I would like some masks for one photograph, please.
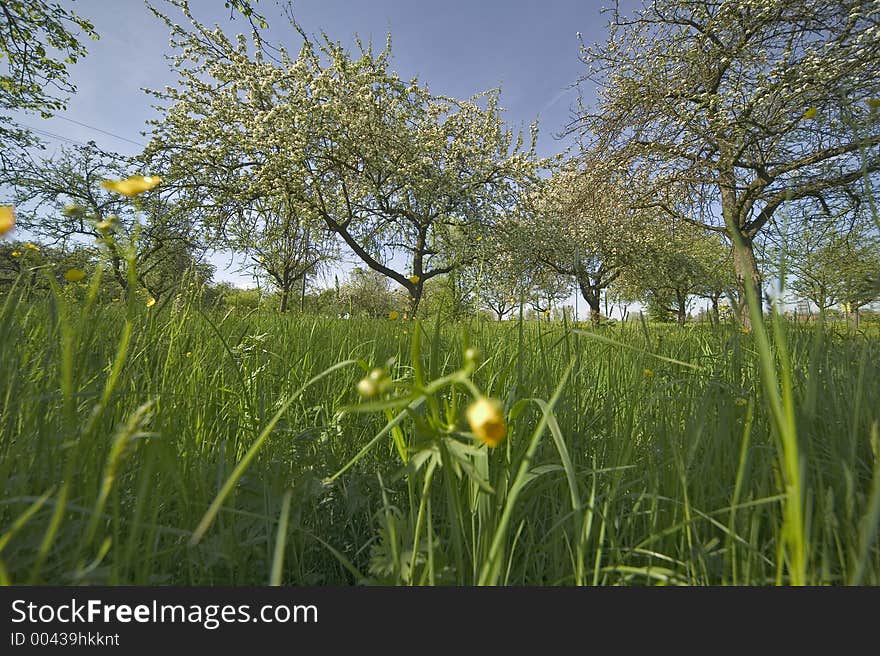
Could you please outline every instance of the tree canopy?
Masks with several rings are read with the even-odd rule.
[[[434,94],[416,79],[405,81],[391,70],[391,37],[379,53],[357,40],[358,52],[353,55],[323,34],[321,43],[315,43],[294,23],[304,42],[297,56],[265,43],[258,29],[234,42],[218,29],[210,30],[193,17],[185,0],[173,0],[189,22],[185,29],[154,9],[169,27],[178,53],[174,60],[178,84],[155,93],[165,104],[147,154],[164,162],[172,183],[202,186],[216,201],[218,223],[233,219],[229,208],[256,198],[285,195],[300,211],[322,222],[368,267],[384,275],[408,291],[415,311],[426,281],[449,272],[471,259],[469,245],[515,203],[518,190],[535,178],[538,164],[534,155],[534,130],[531,147],[503,126],[497,92],[487,92],[463,101]]]
[[[863,183],[866,176],[880,169],[880,130],[869,114],[880,89],[876,63],[880,57],[880,19],[871,0],[753,0],[738,2],[719,0],[651,0],[629,17],[614,7],[607,43],[583,46],[582,55],[589,68],[582,79],[599,85],[599,101],[594,109],[583,108],[574,128],[606,154],[610,166],[651,181],[639,194],[641,203],[724,234],[736,245],[734,262],[741,293],[746,284],[758,286],[760,278],[752,244],[783,203],[809,198],[826,207],[834,190]]]

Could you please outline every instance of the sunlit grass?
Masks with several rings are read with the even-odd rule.
[[[661,327],[645,324],[609,325],[596,339],[582,329],[546,322],[423,326],[397,321],[203,311],[184,297],[148,308],[141,302],[105,306],[83,299],[28,300],[22,285],[2,299],[0,351],[0,574],[10,583],[205,584],[750,584],[880,583],[876,528],[879,504],[880,339],[828,326],[771,325],[767,335],[744,334],[734,326]],[[507,418],[507,437],[492,450],[470,437],[465,410],[471,398],[466,385],[432,383],[461,369],[469,346],[479,353],[470,379],[481,394],[500,400]],[[359,396],[357,384],[372,367],[385,367],[398,386],[430,390],[420,401],[385,404]],[[797,473],[799,515],[792,517],[792,472]],[[761,373],[778,377],[776,401]],[[768,371],[766,354],[778,354]]]

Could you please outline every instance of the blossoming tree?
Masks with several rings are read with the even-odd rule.
[[[317,45],[292,21],[304,41],[297,55],[265,43],[258,29],[233,41],[219,29],[207,29],[192,14],[186,0],[172,0],[188,20],[186,29],[154,10],[167,23],[178,51],[173,63],[179,77],[177,85],[155,93],[165,104],[150,150],[167,158],[171,180],[197,175],[217,189],[218,206],[233,198],[267,197],[285,193],[296,207],[323,222],[363,263],[405,288],[412,299],[411,312],[416,310],[426,281],[454,270],[474,257],[469,248],[478,233],[491,229],[493,222],[515,202],[520,189],[535,176],[534,129],[530,148],[503,125],[497,92],[489,92],[464,101],[436,95],[415,79],[406,81],[390,70],[390,40],[380,53],[359,42],[356,56],[324,35]]]
[[[627,190],[618,184],[613,173],[600,166],[594,159],[584,170],[570,162],[562,167],[534,193],[530,195],[526,210],[520,212],[508,223],[511,240],[518,244],[519,256],[538,269],[544,268],[574,280],[581,295],[589,306],[591,321],[594,326],[600,323],[602,294],[619,276],[626,263],[640,256],[645,239],[646,219],[644,210],[630,208]]]
[[[761,299],[759,274],[753,244],[780,207],[791,200],[814,199],[820,203],[828,191],[858,182],[880,168],[880,123],[869,121],[880,87],[876,64],[880,56],[880,31],[875,2],[868,0],[650,0],[630,17],[613,8],[608,42],[583,48],[581,55],[590,68],[581,81],[598,84],[598,105],[594,110],[583,109],[575,128],[620,168],[650,177],[653,183],[643,189],[644,201],[671,216],[700,223],[727,236],[736,245],[734,263],[741,297],[749,284]],[[691,195],[680,194],[685,187],[693,190]]]

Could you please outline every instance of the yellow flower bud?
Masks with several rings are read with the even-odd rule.
[[[98,222],[94,225],[100,232],[105,233],[115,230],[118,224],[118,216],[114,214],[109,216],[104,220]]]
[[[78,215],[84,211],[82,207],[76,204],[66,204],[61,213],[68,217],[73,217]]]
[[[104,188],[111,191],[127,196],[135,196],[151,189],[158,185],[161,181],[161,177],[157,176],[132,176],[128,178],[120,180],[106,180],[101,183]]]
[[[79,269],[73,268],[68,270],[64,273],[64,277],[66,281],[70,282],[75,283],[79,282],[84,279],[86,275],[84,271]]]
[[[470,405],[466,411],[466,417],[473,433],[476,437],[490,447],[497,447],[504,439],[506,435],[506,425],[501,406],[498,401],[485,397],[481,397]]]
[[[0,236],[4,235],[12,230],[15,225],[15,216],[14,207],[10,206],[0,206]]]
[[[368,378],[364,378],[359,381],[356,388],[359,395],[365,398],[369,398],[375,396],[378,392],[378,387],[377,382]]]
[[[386,391],[391,383],[387,372],[381,368],[374,368],[370,373],[357,384],[357,391],[362,397],[367,398],[373,397]]]

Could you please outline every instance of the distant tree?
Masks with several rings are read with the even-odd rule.
[[[625,290],[619,289],[613,285],[607,289],[605,296],[605,306],[606,310],[605,314],[610,317],[614,309],[618,311],[621,321],[626,321],[629,314],[629,307],[631,303],[637,300],[628,296]]]
[[[858,329],[862,308],[880,298],[880,237],[862,230],[855,230],[846,235],[840,248],[840,296],[843,308],[850,320],[853,327]]]
[[[618,286],[625,291],[625,295],[645,301],[655,318],[667,313],[681,325],[685,323],[693,296],[698,295],[711,280],[712,276],[725,262],[729,250],[716,235],[696,233],[691,225],[686,224],[678,230],[671,224],[666,226],[659,224],[650,244],[646,244],[645,256],[630,262],[624,271]]]
[[[787,286],[801,297],[810,301],[818,308],[820,315],[824,316],[826,311],[842,301],[842,270],[846,264],[843,260],[845,239],[836,223],[815,221],[795,231],[784,246],[785,262],[792,277]]]
[[[521,235],[508,224],[504,229],[493,232],[475,243],[473,251],[473,262],[461,270],[461,276],[470,281],[469,285],[473,290],[473,303],[477,309],[489,310],[497,320],[501,321],[522,304],[528,303],[531,295],[532,280],[536,270],[533,261],[524,256],[520,241]]]
[[[736,300],[736,288],[737,284],[731,261],[733,255],[731,247],[727,244],[723,244],[719,236],[715,235],[714,237],[709,237],[710,241],[714,240],[714,246],[709,246],[709,254],[704,254],[703,265],[703,275],[694,290],[695,295],[710,302],[710,320],[717,325],[721,322],[721,301],[726,297],[732,300]]]
[[[592,150],[599,148],[610,171],[629,171],[649,185],[632,184],[632,194],[678,220],[693,221],[725,235],[736,247],[733,263],[741,295],[750,284],[760,300],[760,276],[753,244],[783,204],[806,199],[828,204],[827,194],[880,170],[880,123],[869,120],[870,106],[880,94],[880,77],[876,73],[880,53],[875,0],[756,0],[744,3],[725,0],[649,0],[629,18],[614,7],[607,43],[584,47],[581,55],[590,68],[581,81],[599,86],[599,101],[594,110],[582,110],[575,126]],[[742,311],[741,319],[748,324],[748,312]]]
[[[628,190],[618,186],[612,175],[599,174],[589,163],[584,171],[569,164],[556,172],[530,199],[528,209],[519,213],[510,223],[508,240],[519,243],[519,257],[530,262],[533,268],[544,268],[573,281],[590,308],[591,321],[595,327],[601,320],[601,295],[620,275],[622,266],[638,256],[643,242],[644,219],[640,212],[631,210],[627,198]]]
[[[528,305],[540,316],[549,318],[553,309],[570,297],[573,290],[573,280],[569,277],[561,276],[545,267],[536,271],[531,272],[531,278],[527,296]]]
[[[291,295],[296,284],[305,290],[306,276],[317,274],[328,264],[337,259],[337,246],[332,234],[322,225],[316,222],[313,217],[288,194],[282,194],[255,199],[245,206],[239,206],[235,217],[221,223],[220,238],[212,241],[217,244],[246,255],[248,259],[245,267],[270,282],[279,291],[279,312],[288,312]],[[230,214],[228,205],[224,211]]]
[[[473,314],[475,307],[476,279],[472,274],[471,268],[465,267],[453,271],[443,276],[435,277],[425,285],[423,299],[419,307],[419,316],[426,317],[435,317],[439,315],[446,321],[454,322]]]
[[[502,321],[508,315],[519,307],[520,303],[525,301],[525,296],[528,291],[528,281],[523,278],[510,275],[501,271],[494,271],[491,276],[486,277],[478,292],[478,299],[480,304],[495,314],[498,321]]]
[[[341,285],[339,292],[339,303],[344,312],[354,315],[364,315],[372,317],[387,317],[392,311],[397,312],[400,318],[404,315],[403,309],[395,304],[395,299],[390,288],[388,279],[380,273],[369,269],[359,268],[353,268],[347,281]]]

